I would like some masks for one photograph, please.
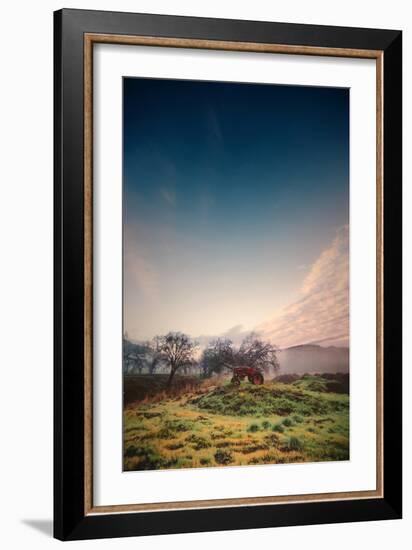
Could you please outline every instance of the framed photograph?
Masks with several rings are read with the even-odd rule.
[[[64,9],[55,15],[55,537],[66,540],[401,518],[402,511],[401,342],[402,36],[400,31],[334,27]]]

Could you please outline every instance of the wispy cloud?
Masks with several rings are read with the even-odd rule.
[[[343,344],[348,343],[349,335],[349,230],[348,226],[344,226],[338,232],[330,247],[323,251],[311,267],[303,282],[301,289],[301,296],[298,300],[286,307],[275,318],[257,327],[260,332],[282,348],[303,343],[327,341],[338,341]]]

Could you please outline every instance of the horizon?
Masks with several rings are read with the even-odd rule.
[[[322,344],[308,342],[308,343],[295,344],[291,346],[280,348],[277,349],[277,352],[287,351],[287,350],[309,346],[321,348],[326,350],[331,348],[338,349],[344,349],[349,350],[349,345],[334,345],[336,344],[330,345],[320,345]],[[122,337],[133,344],[145,344],[148,340],[137,340],[130,338],[127,334]],[[197,338],[187,334],[188,337],[195,342],[197,342]],[[204,348],[199,345],[200,349],[203,350]],[[209,343],[214,342],[212,338]]]

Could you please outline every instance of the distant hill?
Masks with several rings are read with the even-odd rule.
[[[278,357],[280,364],[280,373],[284,374],[291,373],[301,374],[306,373],[341,372],[349,373],[349,348],[345,347],[336,347],[334,346],[324,347],[314,344],[304,344],[283,349],[278,352]]]

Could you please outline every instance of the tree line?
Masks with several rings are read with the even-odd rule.
[[[123,343],[123,368],[125,374],[142,373],[154,374],[159,372],[169,374],[167,385],[171,386],[175,374],[179,371],[188,374],[192,373],[207,378],[238,366],[244,366],[253,367],[266,372],[272,368],[275,372],[280,368],[277,356],[277,347],[271,343],[263,340],[255,333],[251,333],[244,338],[239,346],[235,346],[231,340],[226,338],[219,338],[212,340],[199,356],[199,344],[183,332],[171,332],[161,336],[155,336],[152,340],[141,343],[133,343],[124,336]]]

